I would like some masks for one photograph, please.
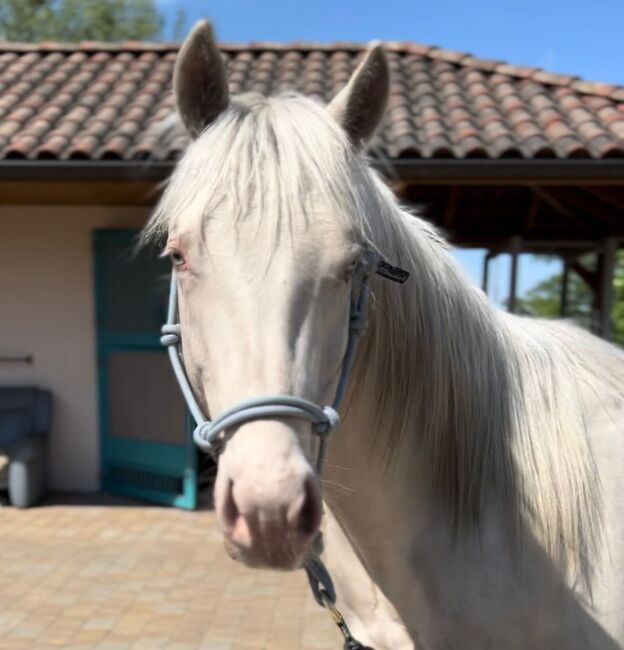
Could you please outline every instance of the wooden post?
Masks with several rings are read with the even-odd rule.
[[[452,231],[456,224],[460,192],[460,186],[452,186],[450,190],[446,206],[442,218],[442,224],[444,228]]]
[[[569,292],[569,284],[570,262],[569,258],[567,256],[563,258],[563,267],[562,282],[560,302],[560,316],[563,318],[567,317]]]
[[[603,251],[600,256],[600,263],[599,267],[601,272],[600,283],[600,311],[598,317],[598,331],[599,335],[607,340],[611,340],[613,332],[612,316],[614,293],[613,289],[614,273],[616,258],[617,245],[615,237],[605,237]]]
[[[488,296],[489,282],[489,265],[491,260],[494,256],[493,251],[488,251],[485,256],[483,266],[482,285],[482,289],[484,293]]]
[[[508,311],[511,313],[516,313],[517,309],[517,283],[518,269],[519,255],[521,251],[522,241],[518,235],[511,238],[510,244],[511,264],[510,291],[509,289]]]

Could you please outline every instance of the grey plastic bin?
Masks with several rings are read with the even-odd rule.
[[[43,496],[46,489],[47,454],[47,444],[51,421],[52,397],[51,392],[31,387],[0,387],[0,451],[9,457],[8,486],[10,502],[18,508],[24,508],[36,504]]]

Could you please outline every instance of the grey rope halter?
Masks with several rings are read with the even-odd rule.
[[[161,344],[166,347],[174,373],[188,408],[196,424],[193,434],[194,441],[201,450],[216,457],[225,443],[225,435],[229,429],[249,421],[266,418],[296,418],[310,421],[313,432],[319,436],[319,448],[316,467],[318,476],[322,472],[327,446],[327,435],[341,423],[338,409],[345,393],[359,338],[365,326],[369,293],[368,276],[378,260],[378,254],[372,251],[367,254],[367,263],[359,274],[359,286],[354,287],[350,302],[349,333],[335,396],[331,405],[322,407],[305,399],[291,395],[269,395],[254,397],[240,402],[223,413],[212,422],[206,417],[196,399],[186,374],[181,353],[181,327],[177,321],[177,282],[175,271],[172,270],[166,323],[161,328]]]
[[[319,436],[319,442],[316,466],[317,477],[321,476],[327,450],[328,435],[341,423],[338,410],[344,396],[356,352],[358,341],[366,325],[367,308],[370,291],[368,281],[370,273],[374,272],[394,281],[402,283],[408,278],[408,273],[383,261],[375,250],[367,250],[365,261],[357,273],[359,283],[354,283],[351,293],[348,338],[334,400],[331,405],[322,407],[305,399],[291,395],[266,395],[244,400],[227,410],[212,422],[206,417],[196,399],[185,371],[181,350],[181,326],[176,322],[178,305],[176,273],[172,270],[166,323],[161,328],[161,344],[165,346],[176,378],[188,408],[196,424],[193,434],[194,441],[201,450],[210,453],[216,458],[226,443],[226,435],[229,429],[249,421],[266,418],[296,418],[309,421],[313,432]],[[335,607],[336,595],[332,580],[320,557],[313,555],[306,561],[305,568],[312,592],[318,604],[328,609],[345,638],[345,650],[368,650],[353,637],[340,613]]]

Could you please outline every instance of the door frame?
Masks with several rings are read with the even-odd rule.
[[[106,314],[104,260],[101,249],[104,237],[116,237],[128,241],[139,232],[134,229],[97,229],[92,232],[96,318],[96,338],[100,456],[100,486],[102,490],[152,502],[160,503],[186,509],[195,509],[197,505],[197,450],[193,440],[190,418],[187,412],[185,427],[185,444],[172,444],[160,442],[109,436],[110,427],[108,407],[109,382],[108,359],[109,353],[123,351],[154,351],[167,355],[160,343],[160,332],[109,333],[104,326]],[[148,482],[134,484],[116,480],[114,471],[118,469],[139,476],[161,476],[164,480],[181,481],[182,490],[176,492],[150,487]]]

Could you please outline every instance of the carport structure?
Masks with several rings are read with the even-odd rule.
[[[563,276],[560,300],[560,316],[567,316],[570,273],[577,273],[591,290],[593,297],[592,330],[608,340],[611,336],[611,314],[613,306],[613,281],[617,250],[624,244],[624,169],[621,161],[616,159],[594,160],[540,160],[530,161],[505,159],[490,163],[478,161],[431,161],[422,175],[417,172],[422,163],[410,167],[409,180],[396,182],[397,190],[406,202],[424,206],[427,216],[444,231],[457,247],[486,249],[481,288],[488,290],[490,261],[498,255],[506,252],[512,257],[507,309],[516,312],[519,258],[522,253],[556,256],[563,260]],[[590,269],[580,258],[587,259],[588,253],[596,258]]]

